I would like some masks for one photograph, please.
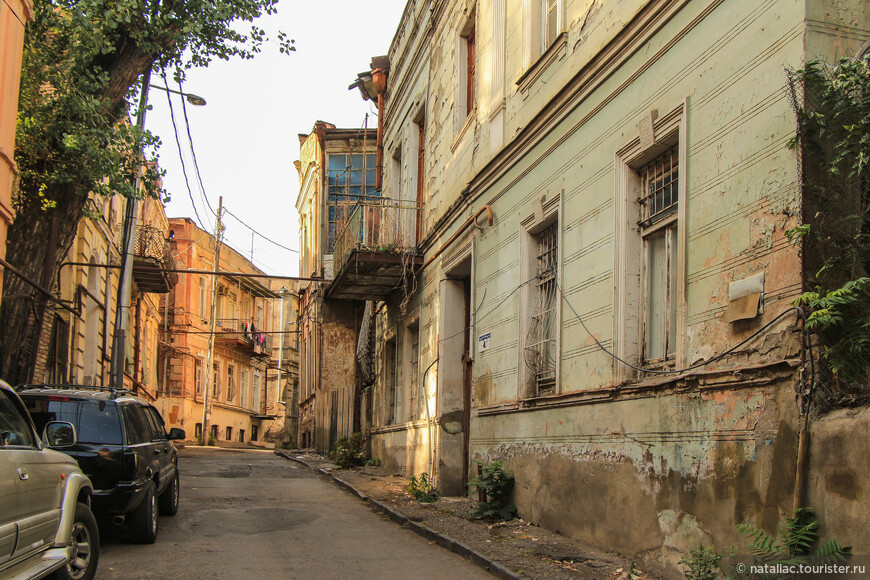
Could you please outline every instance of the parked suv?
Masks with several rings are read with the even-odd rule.
[[[90,497],[93,492],[92,483],[69,456],[46,447],[39,437],[22,402],[8,384],[0,380],[0,578],[40,578],[52,573],[60,579],[89,580],[94,577],[99,557],[99,535],[96,521],[89,507]],[[76,442],[75,426],[68,422],[49,422],[45,425],[44,438],[53,447],[64,448]]]
[[[126,523],[132,540],[142,543],[154,543],[158,529],[158,515],[174,515],[178,510],[180,490],[177,451],[172,441],[185,438],[184,430],[173,428],[167,435],[162,417],[152,405],[126,391],[84,386],[22,386],[17,390],[38,428],[52,421],[67,421],[75,425],[79,441],[63,450],[77,460],[83,471],[94,483],[93,510],[99,516],[108,516],[118,525]]]

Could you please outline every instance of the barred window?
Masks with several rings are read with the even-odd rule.
[[[532,372],[532,377],[537,394],[546,394],[554,392],[556,381],[556,360],[557,356],[556,333],[558,320],[556,320],[557,306],[558,235],[558,221],[533,237],[534,242],[533,246],[536,253],[536,277],[534,291],[532,298],[532,308],[525,352],[526,363]]]
[[[643,360],[647,364],[659,363],[675,358],[676,349],[677,279],[678,248],[677,234],[678,228],[676,212],[679,200],[677,147],[673,147],[643,167],[639,172],[642,185],[642,196],[639,201],[642,207],[642,217],[641,226],[644,245],[644,266],[645,302]]]

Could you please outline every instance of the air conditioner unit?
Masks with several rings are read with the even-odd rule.
[[[217,293],[217,295],[222,296],[226,296],[228,292],[228,288],[225,286],[218,286]]]

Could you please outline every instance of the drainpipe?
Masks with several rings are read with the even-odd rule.
[[[377,139],[377,157],[376,188],[378,191],[382,191],[383,171],[383,145],[384,123],[385,96],[388,74],[384,69],[380,68],[372,70],[372,79],[373,85],[377,93],[378,118]]]

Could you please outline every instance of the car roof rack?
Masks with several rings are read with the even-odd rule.
[[[17,386],[15,390],[34,389],[52,389],[72,391],[89,391],[106,392],[112,397],[124,395],[129,395],[136,396],[130,390],[123,388],[110,387],[99,385],[58,384],[47,384],[25,384]]]

